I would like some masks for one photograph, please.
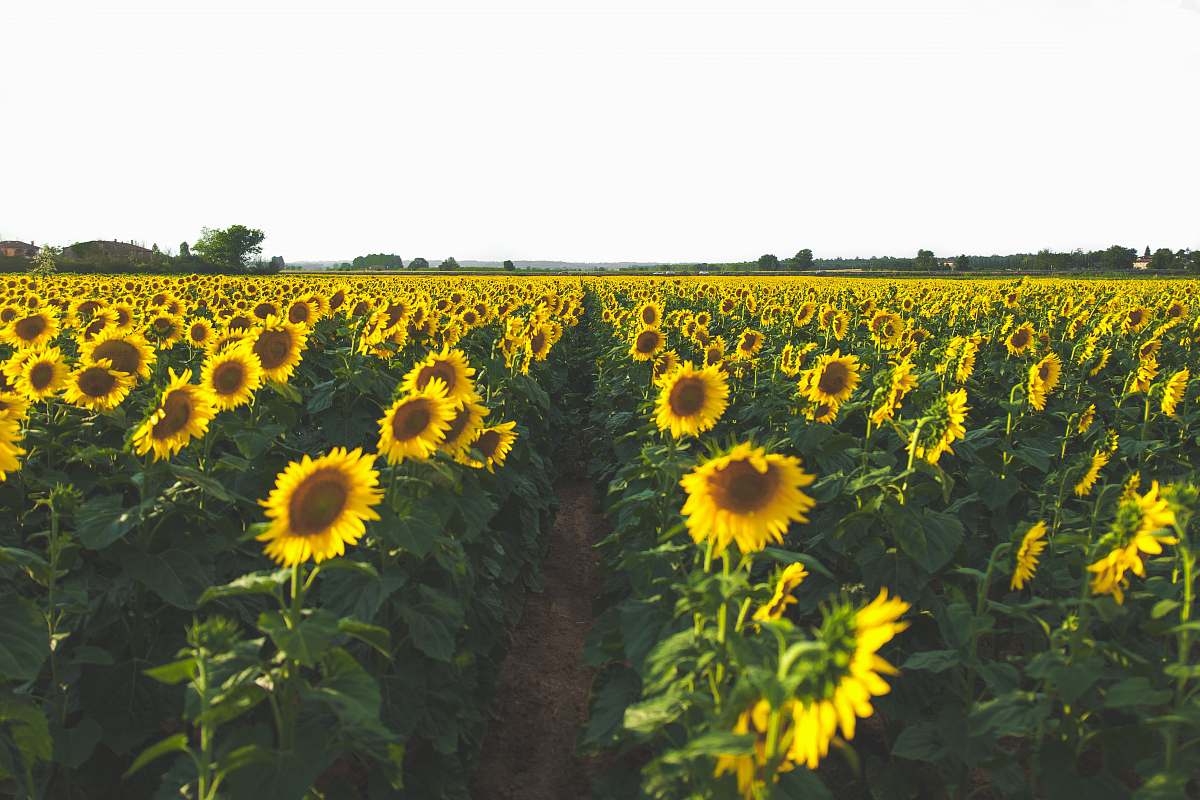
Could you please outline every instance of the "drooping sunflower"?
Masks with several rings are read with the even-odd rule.
[[[1047,398],[1057,387],[1061,376],[1062,368],[1062,362],[1056,353],[1051,352],[1029,368],[1027,391],[1029,403],[1034,409],[1041,411],[1045,410]]]
[[[142,380],[148,379],[157,356],[150,344],[141,334],[112,329],[103,332],[82,346],[81,354],[84,362],[110,361],[114,370],[125,373]]]
[[[380,436],[377,447],[379,453],[385,456],[389,464],[398,464],[406,459],[425,460],[432,456],[443,442],[451,422],[455,416],[455,402],[447,397],[445,383],[439,378],[431,378],[423,389],[403,395],[390,406],[379,421]]]
[[[725,376],[718,367],[713,366],[696,369],[689,360],[658,380],[660,389],[656,406],[656,423],[659,430],[670,431],[673,437],[679,438],[685,435],[695,436],[714,427],[728,406],[729,391]]]
[[[515,443],[518,435],[515,429],[516,423],[512,421],[484,428],[470,444],[470,449],[479,453],[482,459],[470,458],[470,466],[477,468],[485,468],[490,472],[494,472],[495,467],[502,466]]]
[[[0,330],[0,338],[15,348],[37,348],[48,344],[59,333],[59,321],[57,315],[49,308],[39,308],[21,316],[17,316],[6,326]]]
[[[1028,322],[1024,322],[1009,334],[1005,340],[1005,344],[1008,351],[1011,355],[1020,355],[1030,350],[1033,346],[1035,342],[1035,333],[1032,325]]]
[[[52,347],[29,351],[21,363],[20,371],[12,377],[16,390],[33,401],[44,400],[58,393],[66,384],[69,373],[62,352],[57,348]]]
[[[798,603],[793,594],[809,574],[802,563],[797,562],[789,565],[785,568],[778,578],[773,595],[770,601],[758,608],[753,617],[756,621],[763,621],[779,619],[790,605]]]
[[[749,443],[741,443],[724,455],[713,458],[698,466],[680,481],[688,496],[682,510],[690,534],[696,543],[708,542],[714,547],[714,554],[722,554],[729,543],[735,541],[742,553],[761,551],[769,542],[780,543],[791,522],[807,522],[806,514],[816,502],[800,489],[812,484],[816,477],[803,471],[800,458],[767,453],[764,448],[755,448]]]
[[[1178,405],[1182,402],[1185,395],[1190,377],[1190,371],[1186,367],[1176,372],[1169,378],[1164,386],[1161,407],[1162,412],[1168,416],[1174,416]]]
[[[919,384],[914,374],[914,365],[908,358],[892,365],[882,400],[870,415],[871,422],[877,426],[888,420],[893,419],[904,397]]]
[[[447,397],[456,403],[465,400],[476,393],[472,377],[475,373],[465,354],[458,350],[446,348],[439,353],[429,355],[422,361],[414,365],[405,376],[401,384],[401,391],[412,393],[423,392],[435,378],[443,384]]]
[[[206,360],[202,368],[200,384],[208,391],[217,410],[229,410],[248,404],[263,381],[262,369],[259,361],[248,344],[243,343],[229,349],[211,354]]]
[[[5,482],[8,472],[15,472],[21,469],[20,456],[25,455],[26,451],[18,445],[23,437],[20,417],[14,415],[0,414],[0,482]]]
[[[484,421],[489,412],[478,394],[473,394],[470,398],[460,403],[450,423],[439,449],[456,459],[465,463],[471,444],[477,437],[484,427]]]
[[[657,328],[642,328],[635,335],[632,340],[629,353],[632,358],[637,361],[651,361],[665,345],[666,339],[665,335]]]
[[[1096,412],[1096,408],[1095,403],[1091,403],[1087,409],[1081,414],[1077,424],[1077,431],[1081,434],[1086,432],[1091,426],[1095,420]]]
[[[1134,490],[1128,491],[1119,502],[1117,514],[1108,532],[1099,544],[1107,549],[1107,555],[1086,567],[1093,575],[1091,587],[1093,594],[1111,594],[1119,605],[1123,603],[1125,590],[1128,584],[1126,574],[1130,572],[1141,577],[1146,576],[1142,555],[1160,555],[1164,544],[1177,544],[1178,538],[1162,531],[1175,527],[1177,521],[1176,516],[1163,494],[1158,482],[1154,481],[1146,494],[1139,494]]]
[[[656,382],[660,380],[665,376],[677,369],[681,363],[677,353],[671,349],[667,349],[662,351],[654,361],[653,368],[653,377]]]
[[[1109,453],[1097,449],[1091,457],[1089,465],[1074,488],[1074,494],[1079,497],[1085,497],[1090,494],[1098,479],[1102,468],[1107,465],[1111,457]]]
[[[1038,560],[1047,545],[1045,538],[1047,531],[1047,527],[1044,521],[1038,521],[1027,530],[1023,537],[1016,555],[1014,569],[1010,584],[1010,590],[1021,590],[1033,577],[1038,565]]]
[[[154,460],[168,459],[188,445],[192,439],[203,438],[216,411],[211,396],[205,388],[191,383],[192,371],[187,370],[177,374],[172,367],[169,371],[169,380],[160,397],[159,402],[135,433],[132,440],[135,452],[140,456],[152,452]]]
[[[380,519],[373,509],[382,499],[382,492],[377,489],[379,474],[373,467],[375,456],[356,449],[335,448],[325,455],[313,460],[307,454],[298,462],[292,462],[279,474],[267,500],[260,501],[270,522],[269,527],[256,538],[266,543],[264,553],[286,567],[312,560],[319,562],[344,554],[346,545],[356,543],[365,532],[364,521]]]
[[[265,379],[279,383],[286,383],[302,359],[302,353],[306,345],[308,334],[303,327],[282,320],[272,315],[248,336],[252,344],[252,351],[258,357]]]
[[[73,371],[68,378],[64,392],[64,399],[74,405],[96,411],[109,410],[119,405],[129,393],[134,383],[133,375],[113,369],[110,359],[101,359],[95,362],[82,364]]]
[[[831,354],[826,354],[818,357],[813,367],[805,372],[800,381],[800,392],[814,403],[823,403],[839,405],[851,396],[861,380],[859,363],[857,357],[853,355],[841,356],[840,349]]]
[[[959,389],[940,398],[930,408],[927,421],[920,431],[914,453],[932,464],[938,463],[941,455],[947,452],[953,453],[952,442],[965,438],[966,432],[964,425],[968,409],[966,389]]]

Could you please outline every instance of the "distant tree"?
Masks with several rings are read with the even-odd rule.
[[[262,230],[248,228],[242,225],[233,225],[226,229],[215,229],[203,228],[201,236],[194,245],[194,251],[205,260],[219,267],[235,271],[245,271],[250,263],[252,256],[260,255],[265,234]]]
[[[799,250],[791,260],[795,269],[800,270],[804,270],[811,269],[814,263],[813,254],[811,249],[806,248]]]
[[[1174,252],[1168,248],[1160,248],[1154,252],[1150,259],[1150,267],[1155,270],[1168,270],[1176,268],[1176,256]]]
[[[441,262],[438,268],[440,270],[447,271],[459,269],[459,265],[454,257],[449,257]]]
[[[503,269],[507,271],[515,271],[515,266],[512,260],[504,260],[503,265]]]
[[[777,256],[770,254],[764,254],[758,258],[756,263],[757,269],[767,271],[775,271],[781,269],[781,263]]]
[[[937,265],[935,255],[932,250],[919,249],[914,263],[914,267],[919,270],[931,270],[935,269]]]
[[[1200,250],[1188,252],[1185,257],[1188,270],[1193,273],[1200,274]]]
[[[971,259],[968,255],[960,254],[953,261],[955,271],[961,272],[970,270]]]
[[[375,253],[357,257],[353,261],[353,266],[357,269],[396,269],[403,268],[404,262],[400,256],[393,254]]]
[[[34,277],[42,277],[56,273],[57,269],[56,259],[59,254],[59,250],[48,245],[43,245],[31,261],[28,270]]]
[[[429,263],[424,257],[418,257],[409,262],[409,268],[415,270],[425,270],[429,269]]]
[[[186,240],[180,243],[179,250],[179,258],[184,259],[190,258],[191,254],[189,244]]]
[[[1148,258],[1146,259],[1152,258],[1151,250],[1149,244],[1145,248],[1143,255],[1143,258]]]
[[[1099,268],[1106,271],[1126,271],[1131,269],[1136,255],[1136,250],[1118,245],[1114,245],[1106,250],[1097,253],[1097,259]]]

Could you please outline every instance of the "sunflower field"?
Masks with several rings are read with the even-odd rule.
[[[501,664],[526,592],[536,591],[555,507],[554,480],[586,455],[608,526],[595,536],[605,578],[583,659],[595,671],[587,718],[578,735],[599,798],[1200,798],[1200,619],[1193,619],[1199,458],[1200,283],[1162,280],[905,280],[789,278],[519,278],[406,276],[162,277],[9,276],[0,287],[0,762],[0,792],[23,798],[467,798]]]

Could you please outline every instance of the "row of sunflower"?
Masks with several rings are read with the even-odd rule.
[[[580,351],[571,334],[583,314],[580,281],[300,276],[279,278],[11,276],[0,285],[0,566],[6,577],[0,604],[0,791],[21,797],[461,797],[481,740],[498,663],[524,587],[534,584],[552,504],[553,459],[565,432],[578,426],[565,400],[578,393]]]
[[[628,767],[601,776],[597,798],[837,798],[1192,796],[1200,764],[1200,664],[1194,654],[1195,548],[1200,422],[1195,374],[1200,350],[1200,283],[1180,281],[990,281],[769,278],[629,279],[591,281],[588,320],[598,371],[592,398],[593,472],[603,487],[612,532],[598,545],[609,571],[600,613],[585,655],[597,673],[583,746]]]

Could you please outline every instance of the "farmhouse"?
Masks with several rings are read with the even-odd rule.
[[[62,250],[62,257],[69,259],[79,259],[99,257],[112,258],[128,258],[133,259],[148,258],[153,255],[151,250],[132,242],[127,242],[98,240],[76,243]]]
[[[14,240],[8,240],[6,241],[0,241],[0,256],[9,257],[16,257],[31,258],[37,255],[40,249],[33,243],[26,243]]]
[[[1132,268],[1135,270],[1144,271],[1149,269],[1151,261],[1150,256],[1142,256],[1137,258],[1133,261]]]

